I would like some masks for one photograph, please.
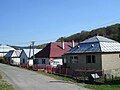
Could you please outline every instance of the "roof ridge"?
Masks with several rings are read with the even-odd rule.
[[[99,43],[100,41],[100,39],[99,41],[98,36],[95,36],[98,41]]]

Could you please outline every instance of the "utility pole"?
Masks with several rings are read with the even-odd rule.
[[[31,43],[30,45],[29,56],[29,60],[31,57]]]
[[[34,49],[34,47],[35,41],[30,42],[32,43],[33,53],[33,62],[35,60]]]

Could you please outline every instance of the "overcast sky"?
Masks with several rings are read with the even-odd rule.
[[[37,45],[39,43],[44,43],[54,41],[60,37],[67,36],[81,31],[82,30],[92,30],[92,29],[117,23],[119,23],[120,21],[120,0],[0,0],[0,43],[5,44],[19,45],[30,44],[30,41],[36,41]]]

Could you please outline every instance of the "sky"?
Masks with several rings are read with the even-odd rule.
[[[36,44],[43,44],[43,43],[56,41],[58,38],[63,37],[69,36],[73,34],[81,32],[83,30],[91,30],[93,29],[111,25],[116,23],[120,23],[120,0],[0,0],[0,42],[1,44],[18,45],[29,45],[31,41],[35,41]]]

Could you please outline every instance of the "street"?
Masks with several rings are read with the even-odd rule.
[[[65,82],[60,80],[56,80],[47,76],[42,75],[35,72],[19,68],[20,67],[15,67],[3,64],[0,63],[0,71],[1,71],[6,75],[4,75],[7,81],[13,84],[16,90],[87,90],[86,88],[79,86],[78,86],[74,84],[65,83]]]

